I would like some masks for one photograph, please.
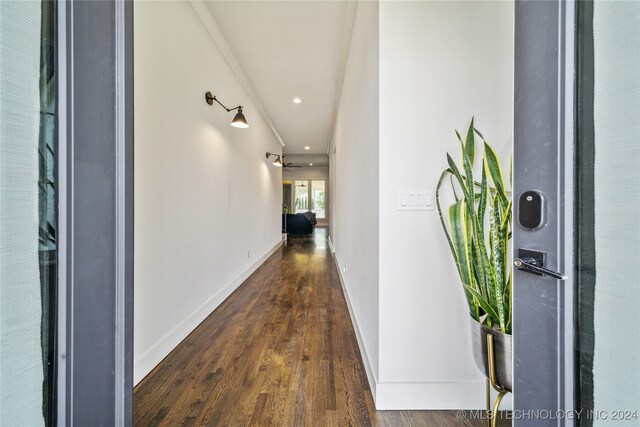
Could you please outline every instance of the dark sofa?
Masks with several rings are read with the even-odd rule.
[[[314,213],[310,212],[304,212],[306,213],[290,214],[283,214],[283,230],[286,230],[287,234],[300,235],[304,235],[313,233],[317,221]]]

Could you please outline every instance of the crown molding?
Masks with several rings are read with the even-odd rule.
[[[213,41],[219,49],[234,74],[260,114],[263,120],[266,122],[273,134],[283,147],[286,146],[284,142],[266,111],[261,101],[243,70],[226,40],[222,31],[210,11],[205,4],[203,0],[188,0],[191,6],[210,36]]]

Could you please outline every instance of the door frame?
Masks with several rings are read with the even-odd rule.
[[[58,139],[59,223],[57,373],[57,425],[80,425],[132,426],[133,368],[133,23],[133,2],[129,0],[110,1],[57,1],[57,45]]]
[[[574,170],[575,120],[574,116],[575,94],[575,2],[554,0],[541,2],[517,0],[515,5],[514,148],[514,222],[513,247],[514,257],[518,257],[518,248],[534,249],[547,252],[546,268],[564,273],[569,277],[563,281],[514,270],[513,298],[514,305],[513,311],[514,426],[542,425],[573,425],[573,421],[561,416],[574,409],[574,258],[573,251],[574,235]],[[517,223],[518,213],[517,200],[523,192],[532,189],[542,192],[546,200],[546,226],[535,231],[526,230]],[[557,416],[545,420],[535,416],[523,416],[535,413],[526,411],[546,411]]]

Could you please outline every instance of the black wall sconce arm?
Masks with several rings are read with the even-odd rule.
[[[205,95],[205,99],[208,105],[213,105],[214,101],[224,108],[228,112],[235,111],[233,110],[238,110],[238,112],[231,123],[232,126],[240,128],[248,128],[249,126],[243,114],[242,106],[238,106],[233,108],[228,108],[218,100],[216,96],[211,93],[212,92],[207,91]]]
[[[221,106],[228,112],[230,112],[238,109],[241,110],[242,106],[235,107],[230,109],[228,108],[218,100],[216,96],[214,95],[209,91],[205,93],[205,97],[206,101],[209,105],[213,105],[213,101],[217,102],[220,106]]]

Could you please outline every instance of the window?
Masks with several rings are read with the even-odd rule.
[[[309,191],[308,181],[304,180],[296,180],[295,183],[296,192],[295,193],[295,213],[306,212],[309,210],[308,202],[309,200]]]
[[[295,213],[305,212],[310,211],[315,213],[318,219],[322,219],[326,218],[326,199],[325,180],[295,180]]]
[[[312,180],[311,183],[311,190],[312,210],[316,215],[317,218],[326,218],[325,211],[326,204],[325,199],[325,180]]]

